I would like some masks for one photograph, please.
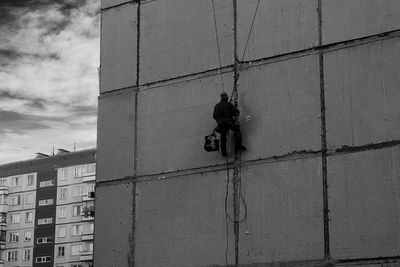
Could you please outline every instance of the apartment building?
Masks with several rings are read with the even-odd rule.
[[[61,149],[56,155],[48,156],[41,154],[35,159],[7,164],[0,166],[0,267],[26,266],[87,267],[93,266],[93,247],[95,180],[96,166],[95,159],[96,149],[69,152]]]
[[[84,165],[72,166],[58,169],[57,184],[56,219],[55,256],[55,266],[60,267],[76,267],[91,266],[93,259],[93,239],[94,223],[95,171],[96,165],[93,163]]]

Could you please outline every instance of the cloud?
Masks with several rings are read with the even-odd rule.
[[[49,145],[45,142],[53,139],[57,142],[66,143],[82,142],[93,147],[96,141],[96,127],[98,84],[99,48],[100,12],[99,0],[64,0],[60,1],[46,0],[0,0],[0,7],[0,80],[2,81],[0,91],[0,163],[8,158],[1,153],[8,151],[17,151],[21,155],[25,155],[18,146],[27,148],[31,147],[28,143],[42,144],[44,148]]]

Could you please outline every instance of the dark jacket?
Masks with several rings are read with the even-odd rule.
[[[233,117],[239,116],[239,110],[231,103],[227,101],[223,101],[221,100],[220,102],[216,104],[214,108],[213,117],[217,122],[219,124],[230,123],[235,122],[235,118]]]

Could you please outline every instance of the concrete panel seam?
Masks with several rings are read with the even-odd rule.
[[[368,265],[371,264],[377,264],[396,263],[400,263],[400,256],[395,256],[391,257],[385,257],[365,258],[345,259],[337,259],[334,261],[335,265],[346,266],[352,266],[362,264]]]
[[[136,182],[143,182],[152,180],[172,178],[176,178],[184,176],[217,171],[221,171],[226,169],[226,163],[218,163],[218,164],[193,168],[169,171],[136,176],[128,176],[108,181],[98,181],[96,185],[102,186],[122,184]],[[321,157],[322,155],[322,151],[296,151],[282,155],[256,159],[252,160],[242,161],[242,166],[246,167],[251,166],[262,165],[301,159]],[[329,157],[346,154],[353,153],[400,146],[400,140],[396,140],[394,141],[384,142],[376,144],[371,144],[363,146],[351,147],[346,146],[338,149],[327,150],[327,156]],[[232,168],[234,162],[230,161],[228,167]]]
[[[130,3],[138,3],[139,0],[131,0],[129,1],[128,1],[115,5],[103,8],[101,8],[101,11],[104,11],[119,7],[125,5],[129,4]]]
[[[325,53],[336,51],[352,47],[381,41],[400,37],[400,30],[397,30],[360,38],[337,43],[324,45],[319,47],[315,47],[296,51],[251,61],[244,61],[240,63],[239,69],[242,70],[289,60],[319,54],[321,50]],[[232,72],[234,64],[194,73],[189,74],[143,84],[139,84],[139,91],[143,91],[160,87],[167,85],[171,85],[187,81],[195,80],[227,73]],[[136,89],[138,85],[133,85],[135,86],[124,87],[101,93],[101,95],[127,89],[134,88]]]
[[[166,179],[183,177],[189,175],[201,174],[213,172],[226,170],[226,163],[222,163],[214,165],[194,168],[182,170],[178,170],[167,172],[163,172],[144,175],[133,177],[135,176],[129,176],[118,179],[107,181],[103,181],[96,183],[100,186],[112,185],[119,184],[137,182],[145,182],[153,180],[162,180]],[[320,150],[315,152],[307,151],[309,152],[292,153],[282,156],[275,156],[267,158],[246,161],[242,161],[242,166],[246,167],[253,166],[271,164],[288,161],[295,160],[310,158],[315,158],[321,156]],[[228,167],[232,170],[234,161],[228,162]]]
[[[333,156],[352,153],[381,149],[393,147],[398,146],[400,145],[400,140],[394,140],[390,141],[382,142],[380,143],[368,144],[360,146],[349,146],[345,145],[339,148],[333,149],[327,151],[328,156]]]
[[[319,50],[319,61],[320,83],[320,108],[321,112],[320,116],[321,124],[321,148],[322,158],[321,156],[322,164],[322,176],[323,198],[323,214],[324,248],[324,252],[325,260],[329,263],[330,257],[330,251],[329,228],[329,218],[328,195],[328,188],[327,165],[327,144],[326,121],[326,117],[325,94],[324,71],[324,54],[323,50]],[[318,43],[319,47],[322,47],[322,42],[323,38],[322,33],[322,0],[318,0]]]
[[[141,1],[137,0],[138,5],[137,8],[137,23],[136,27],[137,35],[137,40],[136,47],[137,51],[136,56],[136,85],[135,89],[134,118],[134,147],[133,151],[134,179],[136,179],[137,173],[137,162],[138,154],[137,150],[138,144],[137,146],[138,140],[138,99],[139,89],[140,67],[140,32],[141,12],[140,14],[141,8]],[[135,241],[136,219],[136,184],[134,181],[132,188],[132,231],[129,237],[130,250],[130,254],[128,260],[129,266],[135,267],[135,248],[136,244]]]
[[[276,266],[283,267],[303,267],[301,266],[308,267],[321,267],[328,266],[324,260],[305,260],[303,261],[297,261],[279,262],[275,262],[257,263],[239,264],[236,266],[245,267],[278,267]],[[208,267],[226,267],[226,265],[212,265],[210,266],[205,266]],[[231,266],[235,266],[233,265],[228,265]]]
[[[208,77],[216,76],[231,72],[233,71],[233,65],[234,64],[226,66],[219,68],[211,69],[200,72],[189,74],[163,80],[151,82],[149,83],[139,85],[139,91],[143,91],[167,85],[171,85],[181,83],[181,82],[195,80]]]
[[[221,171],[226,169],[226,163],[220,163],[218,164],[186,169],[167,172],[154,173],[145,175],[133,176],[128,176],[108,181],[98,181],[97,186],[104,186],[120,184],[125,184],[135,182],[143,182],[151,180],[174,178],[190,175],[213,172],[216,171]],[[270,164],[287,161],[302,159],[319,157],[323,155],[321,151],[296,151],[284,155],[268,157],[269,158],[260,158],[252,160],[243,161],[241,166],[250,166]],[[384,142],[376,144],[371,144],[363,146],[352,147],[346,146],[336,149],[327,149],[327,156],[331,157],[339,155],[347,154],[380,149],[400,146],[400,140],[396,140],[394,141]],[[229,168],[232,168],[233,162],[229,161]]]
[[[99,94],[101,95],[98,97],[103,97],[103,96],[121,93],[123,93],[127,91],[135,91],[137,90],[137,86],[136,85],[134,86],[124,87],[122,88],[110,91],[107,91]]]

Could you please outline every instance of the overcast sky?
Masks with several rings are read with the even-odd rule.
[[[0,164],[33,158],[36,152],[51,154],[53,147],[73,150],[75,142],[77,150],[95,147],[96,137],[99,53],[100,9],[100,0],[0,0]]]

